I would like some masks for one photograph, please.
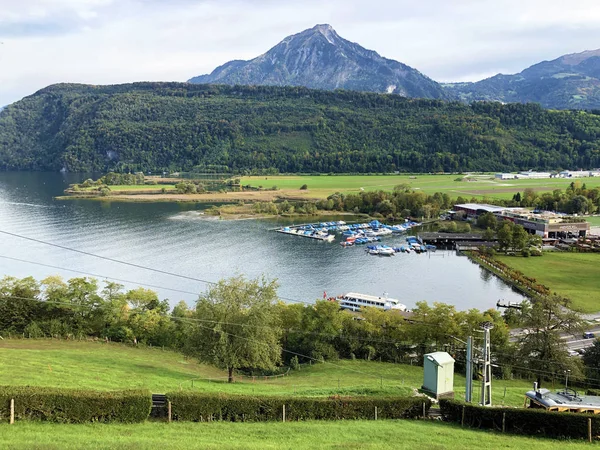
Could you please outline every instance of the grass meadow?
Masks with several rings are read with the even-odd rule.
[[[476,449],[511,449],[548,450],[556,448],[566,449],[589,448],[590,444],[580,441],[562,441],[507,435],[495,432],[463,429],[456,425],[439,422],[411,420],[382,420],[376,421],[301,422],[283,423],[233,423],[223,422],[201,423],[180,423],[148,422],[141,424],[110,424],[70,425],[43,423],[19,422],[14,425],[0,424],[0,448],[15,450],[27,449],[66,450],[87,448],[94,449],[139,449],[158,448],[162,450],[177,449],[313,449],[317,448],[356,449],[427,449],[431,450]]]
[[[34,340],[27,339],[21,340],[6,339],[0,342],[0,379],[5,380],[3,384],[108,390],[142,388],[150,389],[154,393],[163,393],[179,389],[212,392],[253,395],[309,396],[318,397],[335,395],[360,396],[412,395],[423,384],[423,371],[421,366],[417,366],[357,360],[341,360],[337,362],[305,365],[283,377],[266,379],[242,379],[232,384],[226,383],[226,373],[211,366],[204,365],[175,352],[155,348],[133,347],[121,344],[81,341],[66,341],[46,339]],[[524,393],[530,389],[530,380],[495,380],[493,387],[494,403],[522,407]],[[465,378],[456,374],[454,383],[457,397],[464,396]],[[479,388],[477,380],[474,389],[477,394]]]
[[[587,313],[600,311],[600,282],[599,255],[592,253],[544,252],[543,257],[498,256],[499,260],[529,276],[534,278],[539,282],[549,287],[551,291],[568,298],[572,300],[574,309]]]
[[[305,183],[312,196],[324,198],[335,192],[349,193],[362,191],[391,190],[397,185],[406,184],[416,190],[421,190],[426,193],[444,192],[454,198],[460,196],[466,197],[511,199],[516,192],[521,192],[528,187],[538,192],[550,192],[556,189],[564,190],[574,180],[561,178],[524,180],[496,180],[493,175],[475,175],[467,177],[463,175],[355,175],[265,176],[242,177],[241,181],[243,185],[260,186],[267,188],[275,186],[283,190],[298,190]],[[600,187],[600,177],[578,179],[589,188]]]

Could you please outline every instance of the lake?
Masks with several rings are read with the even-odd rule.
[[[495,306],[497,300],[521,301],[522,297],[499,279],[452,251],[439,251],[428,254],[398,254],[392,258],[366,255],[363,247],[343,248],[337,243],[327,243],[268,231],[284,221],[264,220],[225,221],[201,215],[206,205],[186,204],[102,202],[86,200],[57,201],[52,198],[61,194],[68,184],[83,181],[84,175],[73,174],[16,172],[0,174],[0,230],[130,263],[205,281],[214,281],[238,274],[275,278],[280,282],[279,294],[285,298],[311,302],[322,297],[324,292],[331,296],[351,291],[374,295],[388,294],[412,308],[417,301],[450,303],[462,310],[473,308],[487,309]],[[192,305],[198,294],[206,289],[206,283],[133,267],[0,233],[0,274],[18,277],[32,276],[38,279],[57,274],[66,279],[83,275],[66,269],[90,273],[107,278],[124,280],[127,288],[149,285],[173,305],[182,299]],[[393,245],[403,243],[404,237],[383,238],[383,243]],[[5,257],[30,261],[20,262]]]

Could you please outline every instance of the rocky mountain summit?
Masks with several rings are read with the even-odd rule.
[[[322,24],[286,38],[267,52],[249,61],[234,60],[216,68],[211,74],[198,76],[189,80],[190,83],[201,83],[253,85],[300,86],[330,90],[339,89],[398,94],[403,96],[442,99],[449,97],[440,85],[415,69],[400,62],[382,57],[376,52],[340,37],[330,25]]]

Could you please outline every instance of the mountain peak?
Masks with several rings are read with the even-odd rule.
[[[336,32],[330,24],[316,24],[311,30],[317,31],[323,33],[332,32],[330,31]]]
[[[265,53],[249,61],[231,61],[217,68],[210,74],[192,78],[188,82],[195,83],[244,84],[249,85],[288,85],[330,90],[339,89],[385,93],[393,93],[409,97],[448,98],[441,86],[418,71],[399,62],[381,57],[377,52],[364,48],[339,36],[330,24],[318,24],[311,28],[285,38]]]

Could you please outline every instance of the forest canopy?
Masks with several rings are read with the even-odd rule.
[[[600,115],[578,111],[548,111],[535,104],[506,104],[482,102],[470,104],[347,91],[324,91],[293,87],[198,85],[182,83],[136,83],[110,86],[63,84],[50,86],[5,108],[0,114],[0,170],[105,171],[129,172],[140,171],[187,171],[210,166],[227,167],[235,173],[300,173],[437,172],[475,171],[554,170],[565,168],[590,168],[600,166]]]

